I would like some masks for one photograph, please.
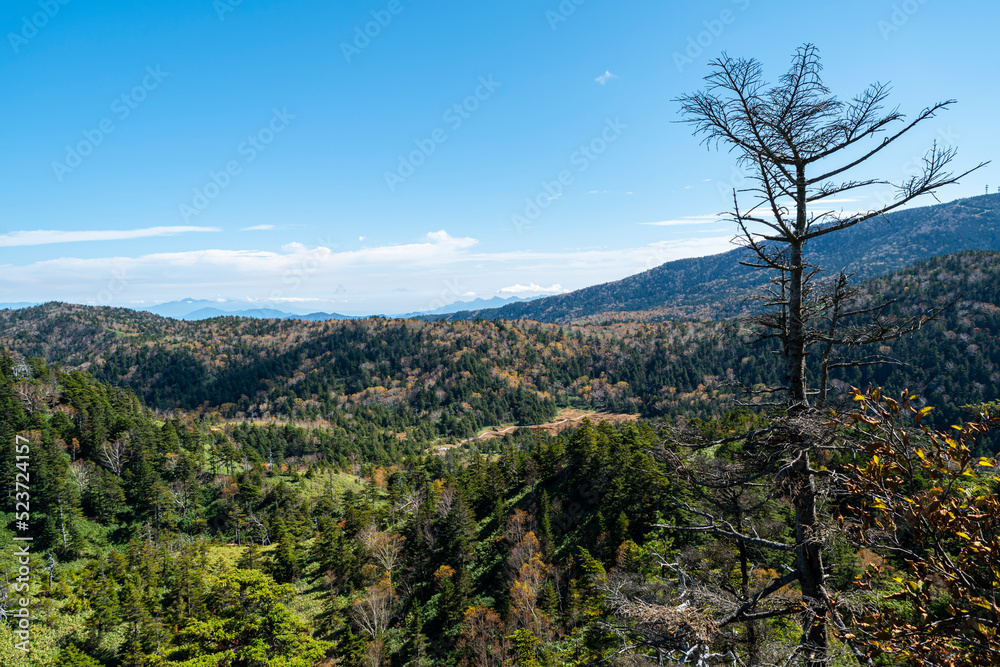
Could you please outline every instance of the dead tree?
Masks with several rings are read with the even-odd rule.
[[[130,452],[130,445],[127,437],[124,436],[117,439],[113,442],[104,442],[101,446],[99,460],[105,467],[116,475],[120,476],[124,467],[128,461]]]
[[[762,296],[766,309],[751,322],[778,342],[783,363],[783,383],[771,390],[785,392],[784,414],[769,433],[748,439],[746,446],[759,449],[761,467],[749,473],[748,481],[734,478],[725,483],[731,488],[741,483],[763,484],[789,500],[794,518],[795,536],[787,542],[775,542],[770,548],[793,552],[795,567],[763,587],[719,621],[721,625],[773,615],[773,597],[786,586],[797,582],[803,634],[792,656],[808,667],[824,667],[831,662],[827,623],[839,621],[825,585],[824,548],[820,483],[825,473],[813,465],[823,446],[819,421],[810,413],[807,358],[813,345],[821,349],[820,402],[825,401],[829,370],[840,364],[878,363],[878,358],[850,361],[833,357],[837,346],[859,346],[898,337],[917,327],[935,313],[909,320],[885,316],[887,304],[871,308],[853,308],[846,274],[824,283],[820,268],[810,264],[805,251],[809,241],[885,215],[972,172],[956,175],[947,170],[956,149],[934,146],[924,155],[922,173],[895,184],[879,177],[853,177],[855,171],[909,131],[954,103],[954,99],[933,104],[908,121],[898,110],[883,110],[890,86],[877,82],[849,101],[837,100],[823,83],[818,49],[808,44],[796,50],[791,67],[772,88],[764,79],[761,63],[752,59],[734,59],[724,55],[711,63],[706,90],[680,97],[681,112],[708,146],[726,145],[750,174],[751,188],[733,192],[733,210],[727,213],[738,229],[738,239],[751,253],[745,265],[770,273],[770,282]],[[892,203],[865,211],[848,213],[822,208],[828,199],[847,193],[856,194],[874,186],[894,188],[896,195]],[[739,545],[761,544],[760,538],[710,514],[693,526]]]
[[[896,184],[878,177],[850,179],[848,175],[918,125],[955,103],[954,99],[933,104],[908,121],[898,110],[882,110],[891,88],[886,84],[874,83],[848,103],[835,98],[822,82],[820,59],[816,47],[807,44],[796,51],[792,66],[776,86],[768,88],[760,62],[753,59],[732,59],[725,55],[712,62],[706,90],[679,97],[682,114],[709,146],[727,145],[737,156],[738,163],[749,172],[752,187],[733,193],[734,207],[727,215],[737,225],[739,242],[753,253],[745,265],[772,272],[781,287],[770,293],[766,303],[773,318],[760,321],[779,339],[784,363],[784,386],[789,406],[808,406],[806,359],[809,346],[825,340],[812,334],[815,318],[826,310],[809,301],[809,288],[820,272],[808,263],[805,251],[807,242],[881,216],[957,180],[985,164],[956,175],[947,170],[957,149],[934,146],[924,155],[921,173]],[[833,197],[875,186],[894,188],[896,195],[893,202],[867,211],[847,213],[817,208]]]

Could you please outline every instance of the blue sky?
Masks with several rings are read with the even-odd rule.
[[[772,81],[786,70],[796,46],[811,41],[822,51],[826,83],[845,99],[876,80],[893,82],[892,102],[910,116],[932,102],[956,97],[958,105],[926,123],[870,168],[898,181],[935,139],[959,145],[959,167],[995,158],[998,145],[995,38],[1000,11],[995,3],[945,3],[938,0],[788,3],[742,0],[701,2],[557,0],[451,3],[429,0],[175,0],[169,4],[72,0],[7,0],[0,11],[0,128],[0,302],[53,300],[137,307],[183,298],[226,299],[302,312],[389,313],[433,308],[458,299],[554,293],[623,277],[672,259],[725,251],[734,230],[713,216],[727,207],[724,193],[741,180],[729,153],[705,150],[679,120],[675,96],[699,89],[709,61],[721,53],[758,58]],[[1000,184],[993,164],[940,194],[942,200],[981,193]],[[842,202],[846,210],[867,208],[873,199]]]

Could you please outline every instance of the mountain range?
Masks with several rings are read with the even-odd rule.
[[[749,250],[739,248],[722,254],[673,261],[621,280],[592,286],[568,293],[505,306],[495,309],[471,309],[432,319],[460,320],[487,319],[525,319],[548,322],[659,321],[678,318],[709,319],[732,317],[744,313],[752,306],[747,299],[766,279],[765,273],[739,264],[751,259]],[[829,273],[846,270],[859,280],[881,276],[931,257],[967,250],[1000,250],[1000,193],[957,200],[943,204],[902,210],[814,240],[808,246],[808,261]]]
[[[246,302],[230,300],[210,300],[186,298],[181,300],[173,301],[138,309],[166,317],[191,321],[196,321],[225,316],[245,317],[255,319],[288,319],[308,321],[345,320],[359,319],[367,316],[347,315],[338,313],[318,312],[303,314],[269,308],[247,308]],[[500,308],[524,300],[518,297],[503,298],[494,297],[490,299],[479,298],[468,301],[459,301],[433,310],[411,312],[384,316],[392,318],[408,318],[424,316],[444,315],[466,310],[476,310]],[[37,304],[20,303],[18,304],[0,304],[0,309],[29,307]]]

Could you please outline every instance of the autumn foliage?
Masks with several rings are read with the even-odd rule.
[[[980,419],[941,433],[920,424],[931,408],[919,404],[918,397],[905,392],[895,400],[876,390],[854,395],[858,410],[839,419],[863,454],[850,467],[846,488],[853,498],[843,519],[854,537],[884,558],[882,566],[870,565],[857,583],[871,594],[857,614],[856,627],[844,636],[861,639],[871,655],[888,654],[896,661],[913,665],[984,666],[1000,662],[998,647],[1000,571],[1000,479],[995,459],[976,456],[976,439],[1000,421],[981,414]]]

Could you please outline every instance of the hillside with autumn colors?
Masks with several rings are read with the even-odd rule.
[[[352,438],[374,438],[387,451],[440,438],[465,438],[494,425],[543,423],[565,406],[657,417],[672,415],[703,416],[719,409],[720,402],[761,399],[743,395],[740,388],[779,382],[772,349],[735,321],[625,322],[605,325],[549,324],[526,321],[431,322],[377,319],[313,322],[225,317],[197,322],[178,321],[124,309],[99,308],[52,303],[25,310],[0,312],[0,343],[20,355],[90,372],[94,377],[130,389],[150,407],[160,411],[180,410],[230,421],[276,420],[324,424]],[[1000,269],[999,254],[979,251],[937,258],[861,285],[860,304],[895,301],[885,316],[910,317],[958,299],[938,320],[902,339],[885,343],[879,351],[895,363],[859,372],[847,367],[832,377],[838,391],[869,382],[912,388],[937,401],[948,418],[958,418],[962,405],[992,400],[1000,351],[997,339]]]

